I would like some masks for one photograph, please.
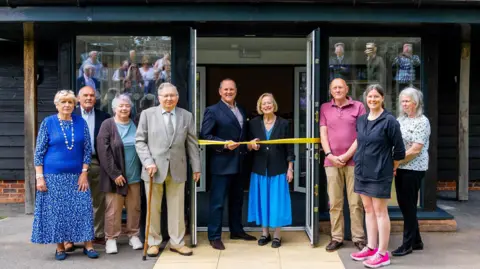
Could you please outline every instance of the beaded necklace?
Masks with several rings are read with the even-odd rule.
[[[60,125],[65,141],[66,146],[68,150],[72,150],[74,146],[74,132],[73,119],[67,120],[63,120],[71,123],[71,134],[72,132],[71,139],[71,145],[70,147],[68,141],[64,126],[67,127],[68,127],[68,124],[64,123],[60,118],[61,117],[57,117],[59,121]]]

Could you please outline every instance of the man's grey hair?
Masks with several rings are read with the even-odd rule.
[[[419,90],[412,86],[408,86],[401,91],[398,98],[398,116],[401,117],[408,117],[408,115],[403,111],[401,97],[403,96],[407,96],[411,98],[411,99],[415,104],[415,113],[416,117],[422,116],[423,114],[423,104],[424,106],[423,97],[423,93]]]
[[[85,64],[83,68],[83,71],[86,71],[87,69],[91,69],[95,70],[95,66],[90,64]]]
[[[88,55],[89,55],[90,58],[93,54],[96,54],[94,53],[98,54],[98,51],[90,51]]]
[[[133,106],[133,104],[128,94],[119,94],[121,95],[117,95],[112,101],[112,110],[114,114],[116,109],[120,103],[122,101],[127,102],[132,108]]]
[[[168,88],[172,88],[176,91],[177,97],[179,94],[177,88],[173,84],[166,82],[165,82],[161,84],[160,85],[158,89],[158,95],[160,96],[162,93],[164,89]]]

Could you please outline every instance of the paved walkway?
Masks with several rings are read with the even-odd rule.
[[[198,246],[194,249],[194,255],[189,257],[183,257],[170,251],[167,247],[161,254],[154,268],[155,269],[254,269],[284,269],[288,268],[303,269],[319,268],[332,269],[343,269],[344,267],[338,253],[327,253],[324,248],[328,243],[327,237],[323,235],[319,247],[315,248],[310,247],[307,236],[304,232],[283,232],[282,247],[275,249],[268,245],[262,247],[258,246],[256,241],[230,240],[228,233],[223,233],[223,240],[225,244],[226,250],[222,251],[214,250],[209,244],[206,233],[199,233],[198,238]],[[259,238],[261,233],[251,233]]]
[[[272,249],[269,245],[260,247],[254,242],[228,240],[228,233],[223,233],[226,251],[215,251],[209,246],[205,233],[199,233],[199,244],[194,250],[194,255],[190,257],[183,257],[170,251],[167,246],[158,259],[148,257],[146,262],[141,260],[142,252],[131,250],[125,237],[119,241],[119,255],[106,255],[103,248],[97,248],[101,256],[98,260],[90,260],[78,250],[64,261],[60,262],[54,260],[55,245],[42,246],[30,243],[31,225],[34,217],[23,215],[23,205],[0,205],[0,215],[9,217],[0,221],[0,268],[28,269],[32,268],[115,269],[125,268],[132,269],[167,269],[171,268],[220,269],[224,268],[261,269],[279,268],[284,269],[320,268],[331,269],[344,268],[349,269],[364,268],[362,264],[351,260],[348,255],[355,250],[351,242],[345,242],[345,247],[338,252],[328,253],[324,250],[329,238],[322,233],[320,246],[316,248],[311,248],[304,232],[283,232],[282,248]],[[425,244],[425,250],[416,252],[405,257],[392,259],[392,265],[386,268],[420,268],[424,269],[437,268],[473,269],[480,268],[480,253],[478,245],[480,241],[480,192],[471,192],[469,202],[455,202],[453,192],[439,193],[438,205],[455,216],[458,224],[458,231],[454,233],[426,233],[422,234]],[[389,249],[393,250],[401,243],[401,234],[393,234],[390,243]]]

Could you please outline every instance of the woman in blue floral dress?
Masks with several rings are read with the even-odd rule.
[[[54,102],[59,113],[45,118],[40,127],[37,139],[34,161],[36,173],[36,197],[32,236],[30,241],[41,244],[57,244],[55,255],[56,260],[63,260],[67,257],[63,242],[85,242],[83,253],[90,258],[98,258],[98,254],[94,249],[91,241],[94,237],[93,213],[91,196],[87,176],[88,169],[91,159],[91,147],[88,126],[82,117],[72,114],[76,101],[74,93],[68,90],[63,90],[56,93]]]

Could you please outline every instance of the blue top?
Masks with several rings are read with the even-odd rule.
[[[125,171],[126,177],[128,184],[137,183],[141,181],[141,172],[140,168],[141,166],[139,158],[136,152],[135,145],[135,141],[136,127],[132,121],[127,124],[116,123],[117,129],[122,140],[124,146],[125,160]]]
[[[61,121],[64,127],[62,132],[59,117],[55,114],[47,117],[42,121],[37,138],[36,147],[34,158],[34,166],[43,166],[43,174],[74,173],[81,173],[83,164],[90,164],[92,151],[88,126],[84,119],[80,116],[72,114],[72,121]],[[74,137],[73,147],[70,151],[67,147],[72,147],[72,133]]]

